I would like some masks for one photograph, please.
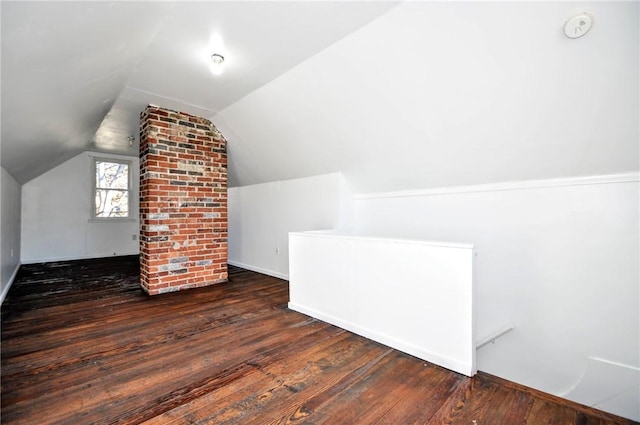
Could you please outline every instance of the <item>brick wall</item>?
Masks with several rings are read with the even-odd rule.
[[[187,114],[150,106],[141,113],[140,156],[140,237],[141,287],[151,295],[214,284],[227,281],[227,168],[226,141],[209,120]]]

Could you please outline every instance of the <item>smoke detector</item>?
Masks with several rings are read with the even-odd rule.
[[[564,33],[567,37],[572,39],[579,38],[585,35],[591,28],[593,24],[593,19],[590,14],[585,12],[580,13],[575,15],[567,20],[564,25]]]

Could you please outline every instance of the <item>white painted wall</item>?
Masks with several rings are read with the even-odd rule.
[[[1,218],[0,219],[0,232],[2,240],[0,250],[0,303],[2,303],[19,268],[21,260],[20,254],[21,244],[21,237],[20,233],[21,221],[21,187],[17,182],[4,168],[0,168],[0,182],[1,186],[0,207]]]
[[[636,420],[640,420],[640,343],[639,194],[638,173],[608,177],[602,176],[591,179],[566,179],[412,192],[399,192],[375,196],[357,195],[354,204],[357,232],[362,234],[473,243],[477,252],[475,275],[477,302],[477,334],[480,339],[509,324],[516,325],[514,330],[478,351],[478,369],[553,394],[566,396]],[[608,385],[591,378],[580,383],[590,356],[622,365],[608,368],[609,377],[619,373],[620,379]],[[581,391],[571,393],[577,385]]]
[[[289,308],[340,327],[467,376],[476,374],[476,347],[474,331],[473,246],[469,244],[457,244],[406,239],[362,237],[339,231],[290,232],[290,293]]]
[[[287,253],[283,240],[288,231],[334,228],[349,228],[357,235],[473,243],[478,254],[475,262],[477,342],[510,324],[516,329],[478,350],[477,369],[639,421],[640,372],[640,214],[638,173],[580,178],[558,179],[356,195],[351,206],[337,195],[348,186],[337,174],[234,188],[229,190],[229,257],[232,264],[288,279],[283,257]]]
[[[640,113],[640,2],[404,2],[397,7],[212,117],[229,142],[230,185],[248,185],[335,172],[341,172],[357,194],[637,172],[639,167]],[[472,242],[478,250],[478,337],[483,337],[513,322],[515,330],[479,351],[478,368],[555,394],[570,394],[593,356],[638,369],[639,354],[638,233],[638,182],[584,185],[569,182],[566,186],[392,198],[357,199],[353,224],[367,234]],[[573,41],[562,35],[562,24],[574,11],[590,9],[595,19],[591,33]],[[617,406],[604,404],[600,408],[626,414]],[[245,235],[242,246],[251,245],[253,236]],[[262,237],[272,229],[261,228],[255,238]],[[636,405],[630,415],[640,420]],[[588,392],[600,390],[589,384]]]
[[[138,239],[139,225],[139,162],[137,157],[107,155],[84,152],[23,185],[22,190],[22,263],[101,257],[113,255],[130,255],[139,253]],[[133,190],[131,219],[117,222],[109,222],[90,219],[90,209],[92,205],[92,168],[91,155],[103,158],[117,158],[131,161]]]
[[[334,173],[320,176],[239,187],[230,188],[228,193],[229,225],[229,263],[252,270],[286,279],[289,273],[288,233],[294,231],[334,229],[350,221],[350,195],[341,174]]]
[[[230,185],[246,185],[341,171],[356,193],[387,191],[548,178],[597,175],[636,171],[639,163],[639,2],[404,2],[369,24],[215,115],[213,121],[229,141],[230,163]],[[570,40],[562,34],[562,24],[575,10],[590,9],[594,16],[594,29],[583,38]]]

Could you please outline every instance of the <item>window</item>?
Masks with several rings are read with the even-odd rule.
[[[94,192],[94,204],[92,217],[97,218],[129,218],[130,204],[130,181],[130,162],[110,159],[103,159],[93,158]]]

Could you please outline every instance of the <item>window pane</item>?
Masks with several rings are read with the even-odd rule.
[[[114,162],[96,161],[96,188],[124,189],[128,189],[128,165],[126,164]]]
[[[96,189],[95,206],[95,217],[128,217],[128,192],[120,190]]]

